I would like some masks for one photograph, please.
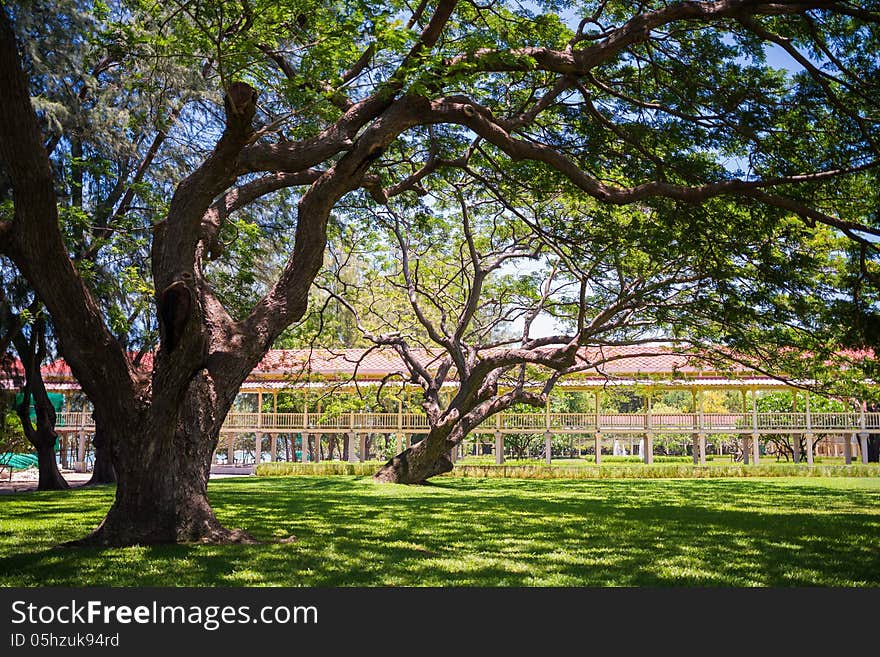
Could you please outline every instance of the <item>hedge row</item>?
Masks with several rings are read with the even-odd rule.
[[[880,468],[861,465],[848,466],[826,465],[810,466],[791,464],[757,465],[702,466],[669,464],[648,465],[620,465],[575,467],[557,466],[457,466],[452,474],[461,477],[498,477],[540,479],[626,479],[746,477],[880,477]]]
[[[648,465],[566,466],[526,465],[457,465],[453,471],[444,476],[492,478],[561,479],[598,479],[631,478],[636,479],[677,478],[758,477],[880,477],[880,467],[860,465],[820,465],[810,466],[793,464],[708,466],[668,464]],[[323,475],[344,475],[369,476],[375,473],[381,462],[352,463],[335,461],[316,463],[296,463],[280,462],[259,464],[256,469],[257,476]]]
[[[256,467],[256,475],[269,477],[276,476],[305,475],[352,475],[365,476],[374,474],[380,466],[381,462],[352,463],[340,461],[327,461],[316,463],[300,463],[284,462],[262,463]]]

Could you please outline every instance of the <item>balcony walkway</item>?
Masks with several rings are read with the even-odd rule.
[[[564,434],[642,434],[649,433],[663,435],[691,433],[718,434],[838,434],[880,431],[880,413],[795,413],[791,412],[763,413],[745,413],[617,414],[573,413],[503,413],[495,416],[472,432],[479,434],[520,434],[549,432]],[[229,413],[222,429],[223,433],[306,433],[313,434],[384,433],[427,434],[429,429],[426,415],[419,413],[346,413],[333,416],[301,413]],[[94,422],[89,412],[65,412],[58,414],[57,431],[62,432],[94,431]]]
[[[598,465],[609,437],[619,435],[637,436],[645,463],[653,463],[653,444],[655,436],[672,435],[689,435],[693,443],[694,464],[706,466],[707,440],[713,436],[737,436],[746,463],[758,464],[760,457],[760,436],[771,434],[802,434],[806,440],[806,463],[814,464],[814,439],[830,438],[832,442],[841,443],[846,465],[853,461],[852,439],[857,439],[862,462],[867,463],[867,439],[870,433],[880,432],[880,413],[795,413],[791,412],[763,413],[598,414],[592,413],[500,413],[471,432],[465,444],[482,445],[486,434],[493,435],[495,462],[504,463],[505,435],[522,434],[543,434],[545,461],[549,465],[552,459],[553,435],[591,435]],[[299,434],[315,461],[321,459],[318,455],[323,436],[344,436],[351,460],[363,461],[368,459],[367,436],[373,434],[394,435],[398,452],[411,445],[415,436],[427,434],[429,430],[426,416],[420,413],[345,413],[333,416],[301,413],[230,413],[222,430],[223,435],[215,455],[215,462],[225,441],[228,467],[235,468],[235,443],[238,436],[253,443],[255,464],[261,462],[263,437],[269,439],[271,461],[276,459],[278,438],[285,434]],[[91,412],[64,412],[58,414],[56,429],[62,436],[62,446],[72,438],[76,444],[75,470],[85,471],[88,435],[95,430]],[[451,450],[450,457],[455,460],[466,452],[464,443]]]

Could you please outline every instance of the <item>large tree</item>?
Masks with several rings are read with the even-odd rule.
[[[748,212],[717,199],[700,208],[700,222],[682,222],[683,209],[660,203],[608,210],[594,201],[558,194],[542,202],[532,193],[498,192],[475,156],[455,174],[435,178],[419,202],[391,202],[380,211],[365,206],[360,219],[351,207],[352,232],[364,236],[384,227],[389,243],[381,247],[373,237],[349,241],[343,263],[370,247],[372,267],[356,281],[341,267],[327,268],[315,285],[350,310],[365,338],[377,347],[395,351],[404,363],[403,381],[421,388],[430,431],[424,439],[391,459],[376,475],[378,482],[417,483],[453,468],[448,454],[479,425],[520,403],[543,409],[556,382],[588,370],[600,374],[609,361],[656,353],[657,340],[674,340],[667,348],[700,360],[724,361],[744,334],[757,339],[787,338],[789,345],[823,342],[829,333],[824,327],[810,328],[820,314],[821,299],[834,295],[841,265],[836,255],[840,243],[826,226],[808,227],[785,214]],[[796,269],[780,279],[773,268],[782,258],[798,262]],[[768,354],[759,359],[766,369],[780,366],[779,358]]]
[[[686,208],[685,221],[701,220],[698,206],[720,196],[745,208],[769,208],[835,227],[874,249],[865,201],[845,195],[873,174],[877,160],[876,88],[878,11],[875,3],[754,1],[542,3],[537,14],[514,3],[487,6],[446,0],[409,7],[407,3],[287,3],[252,1],[124,5],[115,31],[149,47],[152,61],[165,62],[180,56],[223,89],[223,111],[218,115],[206,106],[186,117],[196,143],[217,139],[174,188],[166,205],[156,203],[149,263],[161,340],[150,367],[136,363],[112,330],[91,286],[74,265],[60,228],[55,176],[49,156],[14,28],[32,5],[5,5],[0,22],[0,160],[11,181],[15,214],[0,226],[0,250],[12,259],[50,310],[65,358],[94,405],[96,421],[113,429],[113,460],[118,478],[117,498],[102,524],[87,540],[105,544],[248,540],[247,534],[222,527],[207,500],[207,473],[221,425],[242,381],[286,327],[303,317],[311,284],[322,266],[329,217],[342,199],[363,189],[376,204],[420,190],[420,182],[476,149],[511,187],[517,181],[544,193],[565,187],[607,205],[648,204],[655,200]],[[279,276],[245,315],[232,316],[211,286],[211,259],[222,255],[227,216],[277,189],[299,187],[294,242]],[[766,46],[788,53],[800,73],[794,76],[766,65]]]

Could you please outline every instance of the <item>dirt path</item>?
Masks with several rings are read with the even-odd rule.
[[[15,471],[10,480],[8,471],[4,471],[0,477],[0,494],[8,494],[35,490],[37,485],[38,476],[36,470]],[[62,474],[67,482],[73,487],[83,486],[91,477],[91,473],[79,473],[71,471],[62,470]]]

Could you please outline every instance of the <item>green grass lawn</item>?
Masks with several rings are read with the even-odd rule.
[[[367,477],[336,476],[330,477],[297,476],[214,480],[208,488],[219,519],[228,526],[244,528],[266,543],[249,546],[183,545],[118,549],[56,548],[57,543],[80,537],[99,522],[111,502],[113,488],[0,496],[0,585],[129,586],[165,585],[444,586],[554,586],[559,585],[698,586],[880,586],[880,478],[697,479],[693,480],[540,480],[439,478],[430,485],[414,487],[376,485]],[[272,542],[292,535],[298,539],[289,543]]]

